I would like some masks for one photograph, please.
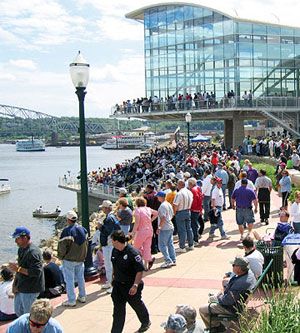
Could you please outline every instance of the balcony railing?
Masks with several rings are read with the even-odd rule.
[[[140,105],[135,103],[124,105],[115,105],[111,110],[111,115],[126,115],[143,114],[153,112],[157,113],[162,112],[172,112],[204,110],[214,109],[212,110],[225,109],[231,110],[234,109],[264,108],[271,109],[300,109],[300,98],[296,97],[261,97],[249,100],[245,100],[239,97],[235,97],[233,98],[228,98],[200,100],[184,100],[175,102],[171,101],[152,103],[144,100]]]
[[[114,197],[118,197],[119,191],[119,187],[97,183],[93,181],[88,181],[88,192],[90,193],[102,195],[106,195]],[[59,180],[59,186],[73,190],[80,191],[81,187],[80,184],[80,180],[79,180],[75,178],[68,178],[60,177]]]

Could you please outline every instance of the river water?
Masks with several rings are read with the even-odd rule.
[[[76,193],[58,188],[58,179],[69,172],[71,177],[76,177],[80,169],[80,156],[79,147],[64,147],[60,148],[52,147],[46,147],[46,152],[16,152],[15,145],[6,145],[0,145],[0,178],[10,178],[11,192],[0,196],[0,264],[15,258],[17,249],[14,240],[9,237],[17,226],[23,225],[29,228],[31,232],[33,242],[38,245],[41,239],[46,239],[52,236],[54,228],[54,224],[53,220],[40,219],[32,217],[32,211],[41,205],[48,211],[53,211],[58,204],[62,210],[62,214],[76,206]],[[87,160],[88,170],[96,170],[100,167],[114,166],[115,164],[134,157],[141,152],[138,150],[123,150],[113,151],[105,150],[100,147],[87,147]]]

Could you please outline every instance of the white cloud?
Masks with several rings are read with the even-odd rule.
[[[11,60],[10,59],[9,64],[15,67],[21,68],[29,70],[33,70],[37,69],[37,65],[31,60],[21,59],[17,59],[19,60]]]

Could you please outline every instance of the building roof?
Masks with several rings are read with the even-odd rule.
[[[300,27],[286,25],[282,24],[265,21],[249,20],[251,19],[242,18],[228,14],[216,9],[202,5],[197,4],[190,2],[165,2],[163,3],[159,3],[145,6],[133,11],[126,14],[125,17],[131,19],[133,19],[139,21],[143,21],[144,19],[144,12],[149,9],[158,7],[167,6],[190,6],[202,8],[218,13],[227,17],[230,19],[240,22],[255,23],[257,24],[270,25],[278,27],[283,27],[298,28]]]

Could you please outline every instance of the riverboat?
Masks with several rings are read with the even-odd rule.
[[[10,185],[9,184],[9,179],[0,179],[0,195],[3,194],[5,194],[10,193],[11,189]]]
[[[128,149],[140,149],[147,148],[151,147],[155,145],[155,138],[152,136],[145,135],[141,136],[136,136],[122,135],[120,136],[114,136],[106,141],[101,147],[105,149],[119,149],[123,150]]]
[[[33,139],[18,140],[16,143],[16,151],[21,152],[28,152],[45,151],[45,144],[43,140],[37,139],[31,138]]]

